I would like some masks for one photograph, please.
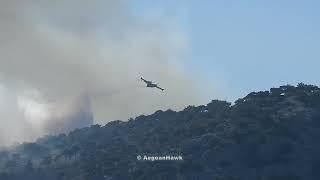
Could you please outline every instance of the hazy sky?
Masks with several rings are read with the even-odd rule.
[[[123,120],[143,114],[149,114],[160,109],[165,110],[170,108],[178,111],[191,104],[205,104],[214,99],[233,101],[253,91],[270,89],[270,87],[301,82],[319,85],[320,31],[320,1],[248,1],[204,0],[198,1],[166,0],[162,1],[92,0],[61,0],[57,1],[45,0],[1,0],[0,5],[0,138],[0,146],[17,141],[31,140],[43,135],[62,132],[94,123],[104,124],[109,121],[119,119]],[[165,92],[147,88],[140,80],[140,76],[158,82]]]
[[[167,0],[156,3],[149,1],[143,1],[134,7],[138,13],[142,11],[144,15],[159,16],[172,16],[179,20],[181,27],[189,37],[191,46],[187,65],[190,72],[197,78],[201,79],[205,82],[204,86],[211,83],[217,83],[219,87],[224,93],[219,94],[218,96],[232,101],[252,91],[269,89],[271,87],[286,84],[291,84],[295,85],[299,82],[309,83],[319,85],[320,50],[320,2],[315,0],[308,1],[286,0],[255,1],[243,0],[226,0],[176,1],[173,4],[172,1]],[[214,92],[210,96],[215,97]]]

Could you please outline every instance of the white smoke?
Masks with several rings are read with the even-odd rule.
[[[0,137],[0,143],[10,143],[14,141],[31,140],[41,135],[66,131],[78,127],[90,125],[94,116],[94,123],[104,123],[111,120],[122,119],[122,120],[145,113],[151,113],[159,109],[182,109],[186,104],[198,104],[200,96],[194,92],[193,84],[188,73],[178,67],[181,57],[188,48],[187,36],[177,28],[174,21],[164,19],[153,22],[148,22],[133,15],[129,9],[127,1],[85,0],[59,0],[55,1],[45,0],[40,1],[34,0],[1,0],[0,5],[0,82],[2,86],[0,93],[1,102]],[[156,81],[166,89],[165,93],[151,89],[147,89],[143,83],[139,81],[140,76]]]

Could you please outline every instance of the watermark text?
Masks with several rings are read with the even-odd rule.
[[[142,161],[182,161],[183,159],[184,158],[180,155],[176,156],[167,155],[161,156],[154,156],[142,155],[138,155],[137,158],[137,160]]]

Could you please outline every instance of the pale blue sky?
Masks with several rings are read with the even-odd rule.
[[[291,84],[295,85],[299,82],[314,84],[319,85],[320,47],[320,1],[295,1],[291,0],[253,1],[246,0],[238,1],[227,1],[223,0],[219,1],[212,0],[190,1],[167,1],[141,1],[133,5],[134,10],[145,16],[156,16],[160,14],[174,17],[180,27],[190,38],[191,49],[186,65],[191,73],[197,78],[201,78],[206,83],[217,83],[213,86],[218,86],[224,93],[217,98],[224,98],[231,101],[243,96],[252,91],[261,90],[266,90],[271,87],[286,84]],[[214,94],[211,98],[215,98]]]

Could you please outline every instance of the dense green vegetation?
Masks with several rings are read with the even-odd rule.
[[[119,121],[110,122],[104,126],[96,125],[86,128],[75,130],[66,135],[50,136],[39,139],[34,143],[24,143],[5,151],[0,151],[0,180],[8,180],[100,180],[153,180],[177,179],[182,180],[197,179],[230,180],[320,180],[320,146],[318,142],[320,138],[320,90],[317,86],[301,84],[295,87],[290,85],[273,88],[268,91],[251,93],[245,97],[236,101],[234,105],[228,102],[215,100],[204,106],[188,106],[183,111],[177,112],[171,110],[163,111],[158,111],[148,116],[143,115],[125,122]],[[164,155],[183,155],[184,161],[137,161],[137,155],[159,156]]]

